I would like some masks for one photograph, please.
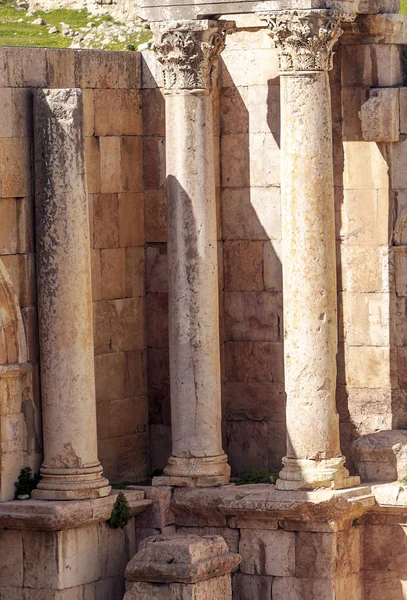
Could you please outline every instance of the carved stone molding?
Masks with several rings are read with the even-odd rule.
[[[354,13],[335,10],[321,9],[312,9],[308,10],[294,10],[276,11],[259,15],[261,19],[267,22],[270,34],[276,44],[279,54],[281,72],[300,72],[324,71],[332,69],[333,48],[342,33],[340,25],[341,21],[351,22],[356,18]]]
[[[212,74],[217,60],[225,45],[225,39],[227,31],[233,25],[228,22],[203,20],[205,21],[185,21],[152,23],[151,28],[153,35],[154,43],[153,47],[161,64],[163,72],[164,87],[166,91],[175,92],[183,90],[212,90]]]

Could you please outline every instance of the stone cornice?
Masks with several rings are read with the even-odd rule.
[[[275,11],[258,15],[261,19],[267,21],[270,36],[274,39],[279,55],[281,72],[305,72],[326,71],[332,69],[333,47],[343,32],[340,26],[341,21],[354,21],[356,14],[348,12],[324,9],[312,9],[308,10],[293,10]]]
[[[217,60],[225,45],[226,32],[234,25],[230,22],[205,20],[199,21],[162,22],[150,24],[153,34],[153,47],[163,71],[164,88],[166,92],[178,92],[184,90],[203,90],[210,91],[212,87],[212,74]]]

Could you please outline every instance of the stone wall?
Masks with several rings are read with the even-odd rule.
[[[32,160],[32,103],[31,90],[36,87],[78,87],[83,90],[85,118],[86,154],[91,230],[94,315],[95,358],[99,453],[107,477],[113,481],[133,481],[149,473],[148,426],[146,380],[145,299],[144,280],[144,207],[142,167],[142,118],[140,89],[140,56],[132,53],[36,49],[2,48],[0,52],[2,69],[0,76],[1,117],[0,122],[0,256],[19,300],[28,342],[28,360],[32,369],[33,381],[32,404],[30,388],[23,387],[12,410],[16,417],[7,416],[7,427],[14,426],[14,437],[20,436],[17,442],[29,451],[15,467],[14,482],[21,467],[30,465],[37,470],[41,459],[41,425],[37,333]],[[11,411],[6,404],[0,414]]]
[[[1,196],[1,254],[20,304],[29,342],[29,362],[33,365],[35,426],[30,425],[33,466],[40,462],[40,427],[32,212],[30,88],[37,87],[80,87],[84,90],[86,150],[92,233],[92,261],[99,454],[107,475],[113,481],[134,480],[164,466],[172,449],[168,358],[165,160],[165,117],[159,70],[153,53],[106,53],[97,51],[2,49],[1,93],[4,107],[0,142]],[[266,30],[252,29],[229,35],[218,72],[219,92],[214,94],[216,180],[218,201],[219,286],[223,395],[224,445],[233,471],[279,469],[285,450],[285,428],[279,166],[279,86],[277,56]],[[405,428],[405,271],[403,259],[406,242],[405,221],[404,143],[364,142],[358,114],[372,87],[403,86],[400,49],[389,39],[377,46],[372,37],[358,38],[356,34],[343,36],[331,74],[337,227],[339,323],[338,384],[337,406],[341,421],[342,449],[352,467],[350,445],[357,436],[378,429]],[[401,133],[405,128],[401,99]],[[394,249],[392,230],[398,231]]]

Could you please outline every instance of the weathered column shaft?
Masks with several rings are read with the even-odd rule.
[[[36,204],[37,268],[44,450],[44,460],[41,470],[41,480],[33,497],[44,499],[72,499],[91,498],[108,495],[110,490],[107,480],[102,477],[102,468],[98,460],[97,444],[95,388],[88,207],[85,176],[82,92],[75,89],[65,90],[41,90],[35,94],[35,182]]]
[[[340,449],[339,434],[339,420],[336,408],[337,301],[331,104],[328,74],[332,61],[332,48],[342,32],[339,25],[344,15],[336,11],[315,9],[277,12],[263,16],[268,22],[280,56],[281,114],[281,133],[283,278],[285,345],[285,382],[287,397],[287,453],[277,486],[281,489],[313,488],[323,486],[346,487],[358,483],[357,478],[350,478]]]
[[[222,448],[221,427],[221,390],[220,367],[216,214],[213,126],[211,92],[211,73],[215,62],[224,45],[224,25],[209,21],[188,21],[188,22],[152,24],[152,28],[156,41],[155,48],[163,68],[166,112],[166,161],[168,216],[169,307],[169,335],[172,433],[172,455],[164,471],[165,477],[156,483],[176,485],[212,485],[228,483],[230,470]]]
[[[337,299],[333,172],[331,121],[328,72],[322,71],[296,76],[286,74],[280,77],[282,134],[281,141],[282,163],[282,206],[283,280],[287,408],[287,457],[292,458],[300,457],[317,460],[341,457],[339,438],[339,419],[336,408]]]

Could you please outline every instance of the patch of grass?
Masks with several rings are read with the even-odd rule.
[[[252,472],[244,472],[240,473],[232,480],[237,486],[241,485],[256,484],[270,484],[273,477],[273,482],[278,476],[278,472],[262,471],[254,471]]]
[[[72,38],[62,35],[62,28],[61,23],[67,23],[74,31],[79,31],[91,22],[97,26],[105,22],[119,24],[109,15],[96,16],[89,14],[87,10],[57,9],[49,11],[36,11],[31,15],[27,16],[27,11],[15,8],[15,0],[0,0],[0,46],[8,46],[66,48],[71,46]],[[151,36],[150,31],[140,30],[141,31],[127,35],[125,42],[120,42],[118,38],[113,38],[112,42],[102,47],[107,50],[119,50],[136,49],[138,45],[149,40]],[[47,25],[31,25],[36,18],[42,18]],[[47,31],[52,27],[57,27],[59,33],[51,34]],[[94,48],[101,48],[103,44],[101,40],[96,40]]]
[[[401,0],[400,5],[400,14],[406,15],[407,13],[407,0]]]

